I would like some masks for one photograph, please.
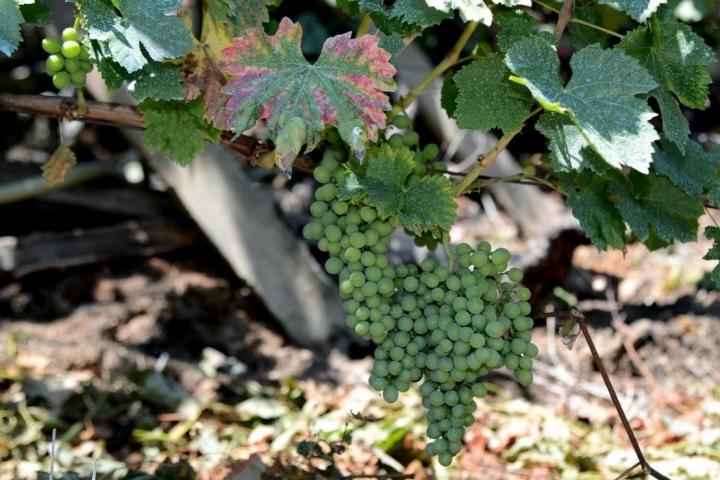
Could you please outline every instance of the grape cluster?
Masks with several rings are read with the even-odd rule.
[[[46,72],[53,77],[53,83],[56,88],[61,89],[70,84],[77,88],[81,88],[85,85],[87,73],[93,69],[88,49],[78,41],[78,31],[74,28],[65,28],[61,36],[62,42],[56,38],[48,37],[42,40],[42,47],[49,55],[46,61]]]
[[[314,171],[314,177],[322,186],[317,189],[310,210],[315,220],[305,226],[303,233],[306,238],[318,241],[318,248],[330,255],[324,266],[328,273],[339,276],[339,288],[346,314],[346,324],[362,337],[375,343],[373,371],[369,379],[370,386],[381,393],[386,401],[393,402],[414,383],[422,381],[420,390],[428,421],[427,436],[434,440],[425,447],[427,455],[437,455],[441,465],[449,465],[460,449],[465,429],[474,423],[475,397],[482,398],[488,393],[485,385],[476,379],[492,370],[505,367],[511,371],[520,384],[527,386],[534,380],[531,368],[539,349],[531,342],[530,291],[518,285],[523,276],[521,270],[508,267],[510,253],[504,248],[492,249],[489,243],[482,242],[474,248],[467,244],[459,244],[455,249],[456,264],[447,267],[428,257],[419,265],[389,265],[387,254],[391,234],[402,223],[396,218],[380,218],[375,208],[354,199],[350,202],[338,200],[336,183],[342,174],[338,160],[344,158],[345,152],[339,148],[325,152],[322,162]]]

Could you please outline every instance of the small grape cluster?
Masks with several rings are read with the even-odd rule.
[[[381,219],[373,206],[338,200],[336,184],[342,174],[338,161],[345,153],[336,147],[325,152],[322,162],[314,171],[314,178],[323,185],[317,189],[310,210],[315,220],[305,226],[303,233],[306,238],[318,241],[318,248],[330,255],[324,266],[328,273],[339,276],[339,288],[346,314],[346,324],[362,337],[377,344],[374,354],[375,360],[368,383],[389,402],[396,402],[400,392],[408,391],[412,383],[424,380],[420,389],[428,421],[427,436],[433,440],[426,448],[427,455],[437,455],[441,465],[449,465],[460,449],[465,430],[474,423],[473,411],[477,408],[474,398],[483,398],[488,390],[477,378],[503,366],[512,371],[520,384],[527,386],[534,380],[531,368],[539,349],[531,342],[530,291],[518,285],[523,276],[521,269],[508,267],[510,253],[504,248],[492,249],[489,243],[481,242],[475,249],[467,244],[459,244],[455,249],[456,264],[446,268],[436,259],[427,258],[419,265],[389,265],[387,254],[391,234],[401,223],[397,218]]]
[[[93,68],[87,48],[78,41],[78,31],[74,28],[70,27],[63,30],[61,36],[62,42],[56,38],[48,37],[42,40],[42,47],[49,55],[46,61],[46,72],[52,77],[55,88],[61,89],[70,84],[77,88],[82,88],[86,82],[86,76]]]

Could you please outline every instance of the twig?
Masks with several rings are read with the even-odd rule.
[[[572,11],[574,6],[574,0],[564,0],[563,6],[559,13],[558,20],[556,25],[555,34],[555,39],[559,41],[566,26],[572,15]]]

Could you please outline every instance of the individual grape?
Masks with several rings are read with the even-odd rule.
[[[512,324],[514,329],[519,332],[526,331],[530,330],[533,326],[534,322],[530,317],[524,316],[519,316],[513,320]]]
[[[336,215],[341,216],[346,214],[349,208],[347,203],[343,201],[338,201],[333,203],[332,208],[333,211]]]
[[[67,40],[69,41],[64,41],[61,47],[61,54],[67,58],[75,58],[80,54],[81,48],[80,44],[74,40]]]
[[[516,291],[516,295],[519,301],[528,301],[531,297],[531,292],[528,288],[522,287],[524,288],[521,288]]]
[[[338,257],[332,257],[327,260],[325,264],[325,268],[328,273],[332,275],[339,274],[342,269],[345,265]]]
[[[86,72],[82,70],[79,70],[71,73],[70,74],[71,83],[77,88],[81,88],[85,85],[86,81]],[[69,60],[75,60],[73,59],[66,59],[66,67],[67,69],[67,64]]]
[[[336,194],[336,188],[334,184],[329,183],[322,186],[315,191],[315,199],[319,201],[331,202],[335,198]]]
[[[83,46],[83,47],[78,57],[81,61],[88,62],[89,64],[90,58],[91,60],[90,54],[87,48]]]
[[[407,276],[403,281],[403,286],[404,290],[411,293],[416,291],[419,285],[419,282],[417,278],[413,276]]]
[[[345,250],[345,258],[349,263],[360,262],[362,255],[361,251],[357,248],[353,247],[351,247]]]
[[[361,272],[352,272],[349,277],[349,280],[352,286],[356,288],[361,288],[362,286],[365,282],[365,277],[363,273]]]
[[[492,321],[487,324],[485,328],[485,332],[487,336],[493,339],[497,339],[501,337],[505,332],[505,328],[501,322],[497,321]]]
[[[533,375],[532,371],[528,370],[520,369],[516,369],[513,373],[515,377],[522,386],[527,387],[532,383],[533,379]]]
[[[371,374],[368,381],[369,385],[375,390],[379,392],[385,390],[388,386],[387,380],[381,377],[374,374]]]
[[[535,358],[538,354],[539,353],[538,348],[535,344],[531,343],[526,343],[526,348],[524,354],[526,357]]]
[[[507,264],[510,258],[510,254],[508,250],[504,248],[499,248],[493,251],[491,256],[491,260],[494,265],[500,265]]]
[[[61,34],[61,38],[63,42],[70,41],[75,41],[77,42],[79,37],[78,32],[75,28],[69,27],[63,30]]]
[[[318,218],[322,218],[323,214],[327,212],[329,208],[327,203],[318,201],[314,201],[310,206],[310,212],[313,217]]]
[[[520,311],[521,315],[526,315],[524,316],[530,315],[530,314],[532,310],[531,305],[526,301],[521,301],[517,303],[520,308]]]
[[[342,236],[342,232],[337,225],[331,224],[333,225],[327,225],[324,230],[325,237],[328,241],[333,242],[339,242]]]
[[[518,282],[522,281],[523,277],[523,271],[518,268],[511,268],[507,273],[509,279],[513,282]]]
[[[378,288],[376,283],[374,282],[368,282],[366,281],[361,288],[361,293],[367,297],[371,297],[377,294]]]
[[[399,392],[397,388],[395,386],[389,385],[383,392],[383,397],[387,403],[393,403],[397,401],[399,396]]]
[[[52,72],[53,74],[58,72],[63,69],[65,61],[61,55],[54,55],[49,56],[46,60],[46,68],[49,74]]]
[[[407,116],[403,115],[398,115],[394,117],[391,124],[400,129],[404,129],[409,128],[411,124],[411,120]]]
[[[437,144],[431,143],[432,144],[427,144],[424,148],[422,154],[425,160],[431,160],[435,158],[439,155],[439,147]]]
[[[456,292],[460,290],[462,286],[460,278],[454,275],[453,275],[449,277],[448,277],[446,281],[445,281],[447,288],[451,291]]]
[[[474,397],[478,398],[482,398],[486,396],[488,392],[487,388],[484,383],[480,382],[479,382],[472,385],[472,393]]]
[[[321,165],[316,167],[313,171],[313,176],[318,183],[326,184],[330,181],[331,177],[331,172]]]
[[[401,149],[404,144],[403,139],[403,135],[398,133],[395,133],[388,138],[388,142],[392,149]]]
[[[509,302],[503,306],[503,313],[507,318],[512,320],[520,316],[520,308],[518,304]]]
[[[409,146],[413,146],[417,144],[419,141],[419,135],[417,132],[413,131],[409,131],[402,135],[402,141],[405,145]]]
[[[525,352],[528,344],[524,341],[518,338],[512,340],[511,345],[511,349],[514,354],[519,355],[523,355]]]
[[[369,332],[369,322],[365,321],[359,321],[359,322],[355,327],[354,329],[357,334],[362,337],[366,336]]]
[[[59,90],[67,86],[70,82],[70,76],[66,71],[61,71],[53,75],[53,83],[55,87]]]
[[[43,39],[41,43],[43,50],[49,54],[56,54],[60,52],[62,43],[56,39],[51,37],[46,37],[48,38]]]
[[[360,262],[366,267],[370,267],[374,266],[376,261],[376,257],[373,253],[368,251],[364,251],[361,255]]]
[[[521,356],[519,362],[519,367],[524,370],[532,370],[533,360],[531,357],[527,356]]]
[[[512,371],[516,370],[519,366],[519,361],[520,357],[513,353],[509,353],[511,354],[506,355],[504,360],[504,364],[507,369],[511,371]]]

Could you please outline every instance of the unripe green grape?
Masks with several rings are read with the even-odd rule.
[[[515,377],[522,386],[527,387],[532,383],[533,379],[533,375],[532,371],[528,370],[520,369],[516,369],[513,373]]]
[[[511,354],[506,355],[504,360],[504,364],[507,369],[511,371],[513,371],[517,369],[519,365],[519,363],[520,357],[513,353],[509,353]]]
[[[417,278],[412,276],[407,276],[403,281],[403,286],[404,290],[411,293],[416,291],[419,285],[419,282]]]
[[[69,41],[64,41],[61,47],[61,54],[67,58],[75,58],[80,54],[81,48],[80,44],[74,40],[67,40]]]
[[[81,51],[78,57],[81,62],[85,62],[89,64],[90,64],[90,70],[92,69],[92,65],[90,62],[90,54],[88,50],[85,46],[81,45]],[[84,66],[83,69],[85,69]]]
[[[399,394],[398,390],[395,386],[389,385],[383,392],[383,397],[387,403],[393,403],[397,401],[399,396]]]
[[[478,398],[482,398],[486,396],[488,392],[487,388],[484,383],[480,382],[479,382],[472,385],[472,393],[474,397]]]
[[[524,316],[530,315],[532,309],[530,304],[526,301],[521,301],[517,303],[520,308],[520,311],[521,315],[526,315]]]
[[[426,429],[426,433],[427,437],[432,439],[436,439],[442,436],[442,432],[438,423],[430,423]]]
[[[345,215],[349,208],[347,203],[343,201],[337,201],[332,203],[332,210],[336,215],[340,216]],[[314,171],[317,171],[317,167],[316,170]]]
[[[350,263],[360,262],[362,255],[361,251],[357,248],[353,247],[349,247],[351,248],[346,249],[344,253],[345,259]]]
[[[49,75],[52,72],[53,75],[63,69],[65,61],[61,55],[54,54],[49,56],[46,60],[46,68]]]
[[[369,385],[375,390],[379,392],[385,390],[388,386],[387,380],[374,374],[371,374],[368,381]]]
[[[497,266],[498,265],[507,264],[510,258],[510,252],[506,249],[501,247],[492,252],[491,259],[492,263]]]
[[[363,337],[369,334],[369,322],[365,321],[359,321],[359,322],[355,327],[355,331],[359,336]]]
[[[349,280],[352,286],[359,289],[365,282],[365,277],[363,273],[361,272],[352,272],[349,277]]]
[[[535,344],[531,343],[527,343],[524,355],[531,358],[535,358],[538,354],[539,352],[538,348]]]
[[[315,199],[319,201],[331,202],[336,196],[336,188],[334,184],[329,183],[322,186],[315,191]]]
[[[511,268],[507,273],[509,279],[514,282],[518,282],[522,281],[523,277],[524,276],[522,271],[518,268]]]
[[[460,442],[464,436],[465,432],[464,428],[453,427],[447,431],[446,435],[445,435],[449,443]]]
[[[404,129],[409,128],[411,124],[411,120],[405,115],[397,115],[397,116],[393,118],[392,122],[393,123],[391,124],[400,129]]]
[[[344,262],[336,257],[330,257],[325,263],[325,268],[328,273],[332,275],[339,274],[344,267]]]
[[[392,149],[400,149],[403,145],[403,135],[398,133],[395,133],[389,137],[388,142]]]
[[[432,144],[427,144],[424,148],[422,154],[425,160],[431,160],[435,158],[439,155],[439,147],[437,144],[431,143]]]
[[[485,330],[484,330],[488,337],[496,339],[500,338],[504,333],[505,329],[502,323],[497,321],[492,321],[486,324]]]
[[[409,131],[402,135],[402,142],[407,146],[412,146],[416,145],[419,141],[419,135],[417,132],[413,131]]]
[[[310,206],[310,212],[312,216],[316,218],[320,218],[327,212],[329,208],[327,203],[323,202],[315,201]]]
[[[377,212],[374,207],[368,206],[363,206],[359,211],[360,216],[363,221],[369,224],[375,221],[377,217]]]
[[[448,407],[452,407],[458,403],[459,401],[459,397],[458,393],[454,390],[451,390],[444,393],[444,402]]]
[[[504,348],[505,344],[505,342],[503,338],[489,338],[485,340],[488,347],[498,352],[499,352]]]
[[[530,330],[533,326],[534,322],[530,317],[524,316],[519,316],[513,320],[512,325],[515,330],[519,332]]]
[[[413,310],[417,307],[417,301],[414,295],[404,295],[401,301],[401,305],[404,311],[409,312]]]
[[[77,41],[79,37],[78,36],[78,32],[75,28],[69,27],[63,30],[61,34],[61,38],[63,42],[70,41]]]
[[[331,173],[324,167],[321,165],[316,167],[313,171],[313,176],[315,180],[322,184],[325,184],[329,182],[331,178]]]
[[[519,362],[519,367],[524,370],[531,370],[533,365],[533,360],[531,357],[527,356],[521,356]]]
[[[60,71],[53,76],[53,83],[55,87],[59,90],[67,86],[70,82],[70,75],[64,71]]]
[[[524,331],[519,331],[515,333],[516,337],[519,338],[529,344],[532,340],[532,333],[529,329]]]
[[[325,168],[331,174],[336,172],[339,167],[339,163],[331,150],[329,150],[324,152],[323,157],[321,162],[321,166]]]
[[[82,70],[77,71],[70,74],[71,83],[77,88],[81,88],[85,85],[86,81],[86,72]],[[66,62],[66,68],[67,66],[67,61]],[[72,60],[74,59],[67,59]]]
[[[43,39],[41,43],[43,50],[49,54],[57,54],[61,49],[61,42],[56,39],[51,37],[46,37],[48,38]]]
[[[503,312],[506,317],[511,320],[516,318],[520,316],[520,306],[515,303],[509,302],[503,306]]]
[[[403,347],[409,343],[410,339],[406,332],[410,332],[413,328],[414,322],[412,318],[408,316],[402,316],[397,322],[397,329],[401,331],[395,335],[401,334],[405,334],[402,336],[403,340],[403,344],[397,342],[397,337],[395,344]],[[405,341],[405,336],[407,338]]]

